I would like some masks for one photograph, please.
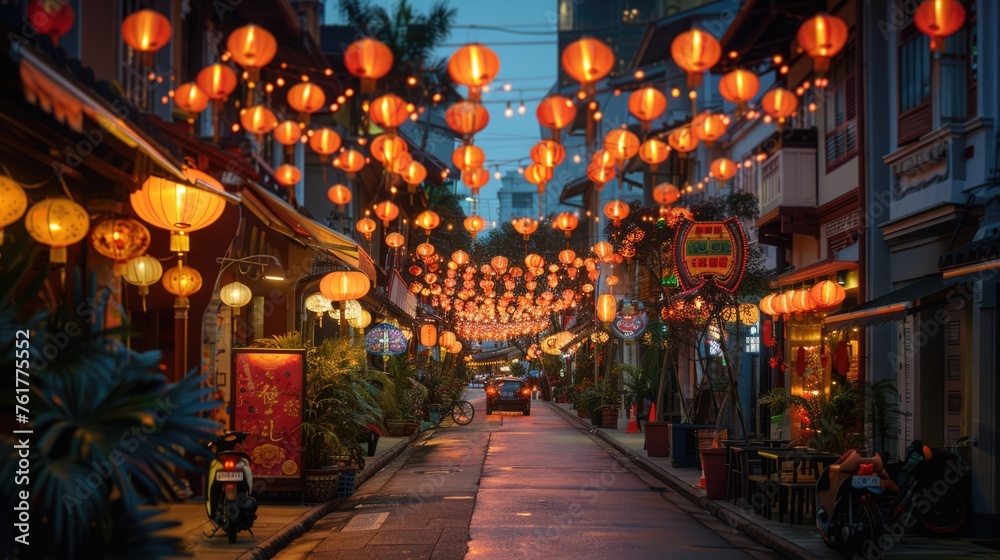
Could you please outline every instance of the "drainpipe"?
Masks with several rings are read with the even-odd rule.
[[[867,259],[868,221],[866,213],[867,191],[867,177],[866,104],[865,88],[866,66],[865,58],[861,55],[868,49],[865,43],[866,34],[862,22],[867,21],[864,8],[865,0],[855,0],[855,21],[859,22],[856,33],[855,62],[856,74],[856,99],[862,100],[856,105],[856,114],[858,145],[858,208],[859,218],[858,247],[859,251],[858,266],[858,286],[859,302],[868,300],[867,285]],[[862,382],[868,379],[866,356],[867,356],[867,336],[859,336],[859,378]]]

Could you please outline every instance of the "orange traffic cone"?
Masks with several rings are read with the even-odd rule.
[[[630,411],[630,415],[629,422],[627,428],[627,433],[638,433],[639,431],[637,420],[637,409],[635,404],[632,404]]]
[[[703,459],[702,461],[701,470],[701,475],[699,483],[693,486],[695,488],[706,488],[706,482]]]
[[[650,412],[648,420],[648,422],[655,422],[656,415],[655,404],[656,403],[651,403],[650,408]]]

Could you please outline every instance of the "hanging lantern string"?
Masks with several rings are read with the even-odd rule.
[[[57,168],[55,171],[55,175],[56,175],[62,187],[65,194],[70,200],[74,200],[73,196],[68,186],[60,169]]]
[[[43,186],[49,182],[55,177],[55,173],[51,176],[37,183],[31,184],[26,184],[16,180],[13,176],[8,167],[4,163],[0,163],[0,167],[2,167],[4,174],[21,187],[25,189],[34,189]]]

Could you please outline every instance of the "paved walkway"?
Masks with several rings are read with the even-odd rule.
[[[645,464],[650,473],[666,482],[689,487],[699,494],[688,496],[703,504],[710,503],[720,510],[715,515],[732,524],[739,522],[746,524],[742,529],[766,540],[783,541],[802,552],[794,557],[805,558],[842,559],[843,556],[823,545],[821,537],[814,524],[794,525],[764,518],[724,500],[709,501],[705,495],[705,490],[693,487],[700,481],[701,471],[694,468],[674,468],[669,457],[649,457],[645,450],[645,433],[629,433],[615,429],[593,428],[594,432],[633,459]],[[987,540],[955,539],[939,539],[915,537],[890,549],[882,558],[950,559],[955,558],[1000,558],[1000,551],[975,544]],[[569,404],[546,403],[584,426],[591,426],[589,419],[579,418]]]

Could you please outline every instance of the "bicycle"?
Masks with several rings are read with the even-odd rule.
[[[467,425],[472,422],[475,414],[475,409],[471,402],[459,399],[455,399],[444,405],[439,408],[439,420],[433,427],[447,427],[456,424],[463,426]]]

